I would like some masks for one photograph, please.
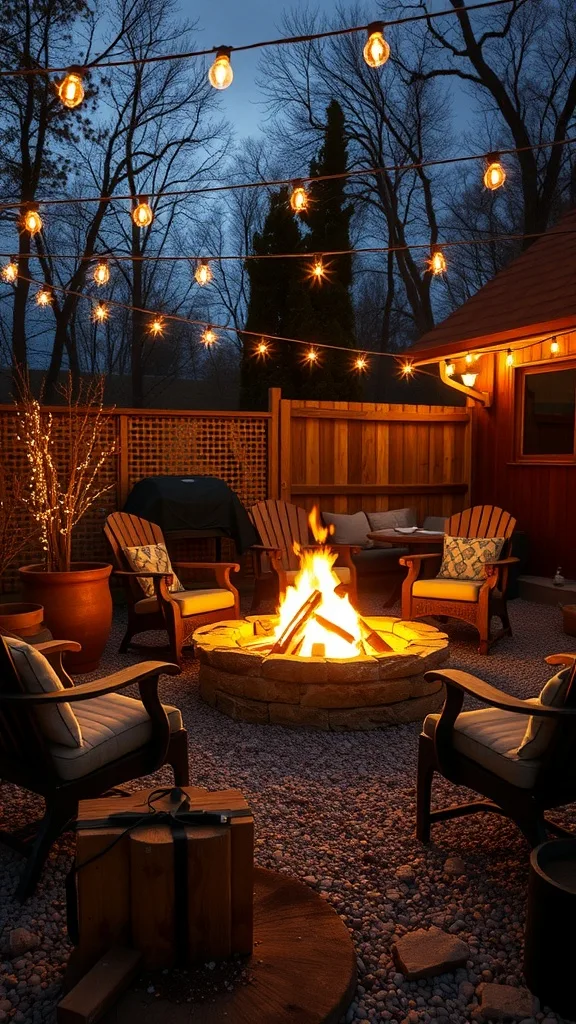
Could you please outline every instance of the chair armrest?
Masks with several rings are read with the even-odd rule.
[[[427,681],[440,681],[446,685],[448,690],[455,689],[473,696],[485,704],[504,710],[530,716],[554,718],[570,717],[576,715],[576,708],[558,708],[536,704],[516,698],[470,674],[459,670],[430,670],[424,674]]]
[[[67,640],[51,640],[34,645],[36,650],[40,652],[46,656],[52,653],[57,653],[69,651],[74,652],[78,652],[82,649],[80,644],[78,642]]]
[[[576,658],[576,653],[559,653],[547,656],[544,660],[551,665],[559,665],[572,666]]]
[[[275,552],[280,556],[283,550],[279,547],[257,544],[255,544],[250,547],[250,551],[265,553]]]
[[[218,568],[227,568],[236,571],[240,571],[240,564],[233,562],[172,562],[173,568],[182,569],[208,569],[215,570]]]
[[[515,556],[511,556],[506,558],[493,561],[488,561],[483,564],[487,566],[504,566],[513,564],[518,562],[521,560]]]
[[[406,566],[412,566],[410,565],[419,566],[424,561],[433,559],[442,560],[442,552],[430,552],[432,553],[416,554],[409,554],[399,558],[399,563]]]
[[[113,569],[113,575],[138,578],[139,577],[150,578],[154,580],[167,579],[172,579],[172,574],[168,572],[166,573],[151,571],[121,570]]]
[[[180,667],[174,664],[163,662],[149,661],[128,667],[101,679],[79,684],[67,689],[38,694],[32,693],[5,694],[0,692],[0,703],[16,703],[40,705],[44,706],[56,703],[81,701],[106,694],[116,692],[136,683],[142,684],[150,680],[157,680],[160,674],[176,675],[180,673]]]

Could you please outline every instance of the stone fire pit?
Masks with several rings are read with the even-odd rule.
[[[271,635],[278,621],[274,616],[249,616],[245,619],[221,622],[200,627],[193,636],[200,664],[199,681],[201,697],[208,703],[232,718],[252,723],[302,726],[328,730],[363,730],[420,720],[441,706],[443,698],[441,683],[424,681],[424,672],[448,662],[448,635],[427,624],[390,617],[365,617],[365,622],[389,644],[392,650],[348,659],[260,653],[243,645],[251,639]]]

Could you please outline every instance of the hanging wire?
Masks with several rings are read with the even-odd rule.
[[[273,46],[297,44],[358,33],[367,31],[370,23],[328,30],[321,32],[286,37],[227,47],[230,52],[244,52]],[[181,53],[164,54],[139,58],[121,59],[99,63],[98,57],[87,64],[77,66],[79,71],[130,66],[138,66],[169,61],[179,61],[190,58],[215,55],[221,47],[214,47],[207,49],[190,51]],[[500,6],[514,0],[487,0],[481,3],[459,8],[408,16],[382,22],[384,28],[436,18]],[[0,77],[43,75],[69,72],[69,65],[60,67],[43,67],[10,69],[0,70]]]
[[[370,175],[387,174],[472,161],[485,161],[492,153],[485,153],[461,155],[405,164],[386,165],[364,168],[356,168],[337,173],[314,176],[303,176],[296,180],[307,183],[345,179]],[[293,185],[296,179],[292,178],[276,179],[208,186],[191,189],[168,190],[156,194],[154,198],[158,199],[210,194],[245,189],[280,187]],[[133,202],[134,197],[131,193],[108,196],[60,197],[37,198],[35,202],[39,205],[65,205],[94,203]],[[499,150],[500,157],[576,143],[576,137],[550,141],[525,146]],[[10,200],[0,204],[0,210],[20,209],[23,204],[21,200]]]

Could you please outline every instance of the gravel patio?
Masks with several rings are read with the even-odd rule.
[[[345,1021],[401,1021],[411,1024],[439,1019],[457,1022],[475,1020],[476,988],[482,981],[499,981],[516,986],[524,984],[521,971],[528,850],[517,829],[498,816],[480,815],[434,826],[431,847],[423,849],[413,837],[418,724],[365,733],[333,734],[235,723],[201,702],[196,689],[197,663],[188,658],[184,674],[162,684],[162,699],[180,706],[189,735],[191,782],[211,788],[240,787],[251,802],[257,823],[257,863],[295,876],[322,893],[349,926],[358,955],[359,987]],[[23,908],[12,899],[20,860],[0,846],[0,943],[6,943],[10,931],[21,926],[40,938],[38,949],[0,963],[0,1021],[40,1023],[54,1020],[61,976],[69,951],[65,924],[64,879],[70,864],[71,837],[68,833],[55,848],[34,897]],[[552,672],[543,660],[545,654],[570,649],[574,642],[563,633],[557,608],[514,600],[509,609],[515,636],[501,640],[487,659],[477,655],[472,632],[463,625],[450,623],[451,666],[466,668],[522,698],[535,695]],[[408,982],[394,968],[390,953],[392,941],[406,931],[435,924],[464,939],[471,946],[467,968],[426,981]],[[0,827],[11,829],[38,815],[39,801],[15,787],[0,787]],[[116,654],[123,622],[119,613],[99,676],[134,661]],[[549,1023],[563,1018],[543,1010],[534,1018]],[[373,598],[362,610],[376,613],[380,602]],[[446,798],[450,786],[437,782],[435,792]],[[169,771],[156,774],[152,782],[169,781]],[[448,858],[462,858],[463,866],[447,862]],[[560,817],[566,823],[576,816],[571,812]]]

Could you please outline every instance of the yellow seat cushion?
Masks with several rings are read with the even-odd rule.
[[[80,778],[140,748],[150,741],[152,733],[151,720],[141,701],[118,693],[112,693],[75,703],[76,715],[82,736],[82,746],[75,748],[52,744],[50,751],[58,775],[61,779],[70,780]],[[172,733],[182,728],[182,717],[178,708],[164,704]]]
[[[234,606],[234,594],[226,589],[199,589],[172,593],[171,598],[179,604],[183,617],[215,611],[224,610]],[[135,610],[137,614],[147,614],[158,611],[158,603],[155,597],[147,597],[136,603]]]
[[[478,601],[478,594],[483,581],[442,579],[441,578],[415,580],[412,589],[412,595],[415,597],[430,598],[453,601],[461,601],[474,602]]]
[[[524,789],[529,789],[534,786],[540,763],[537,759],[523,759],[518,756],[518,749],[523,740],[528,719],[526,716],[493,708],[477,710],[461,713],[456,720],[453,733],[453,744],[457,751],[511,784]],[[423,732],[432,739],[440,714],[429,714],[424,721]]]
[[[349,585],[351,580],[351,572],[349,567],[343,566],[334,566],[333,570],[340,580],[340,584]],[[299,570],[288,570],[286,573],[286,579],[287,585],[292,585]]]

